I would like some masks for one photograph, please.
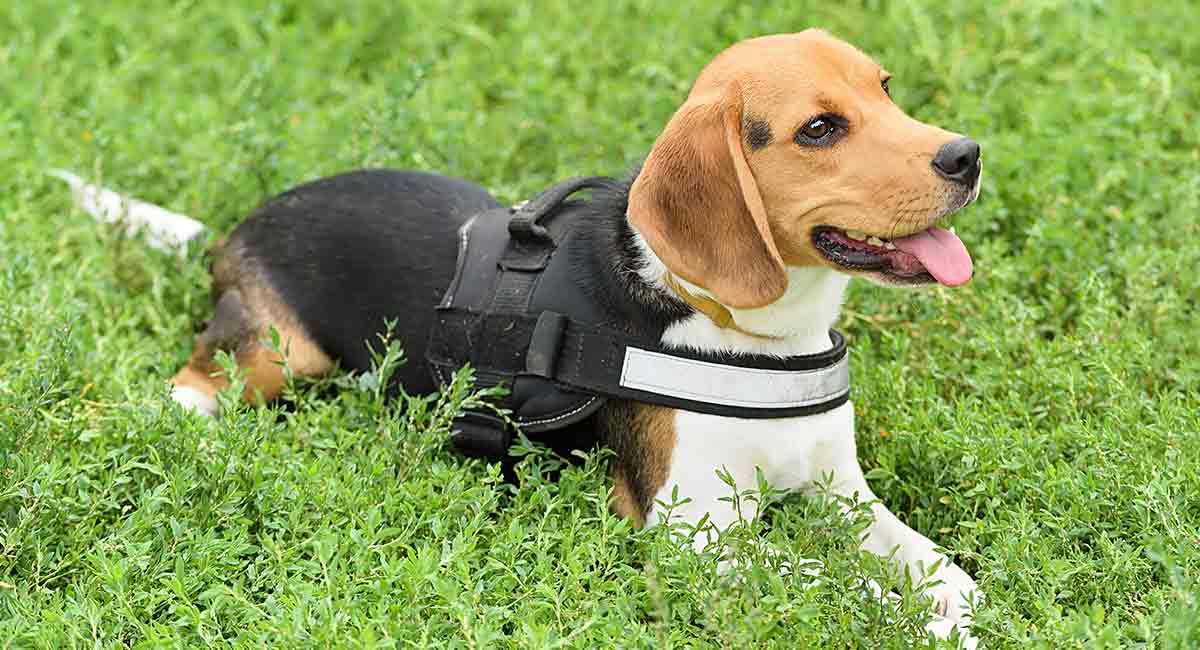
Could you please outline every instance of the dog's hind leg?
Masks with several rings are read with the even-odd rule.
[[[332,369],[333,362],[292,319],[271,314],[262,314],[264,305],[247,305],[245,296],[239,289],[227,291],[218,299],[214,315],[203,332],[198,337],[192,354],[186,365],[171,379],[173,399],[186,407],[207,415],[216,415],[218,409],[217,394],[229,385],[229,380],[222,371],[216,359],[217,353],[223,351],[232,354],[239,371],[244,373],[245,388],[241,397],[247,401],[271,400],[279,396],[286,383],[284,364],[297,377],[322,375]],[[278,346],[269,345],[273,330],[278,334]]]
[[[216,415],[218,408],[217,394],[229,385],[229,378],[222,372],[216,358],[218,351],[233,355],[239,372],[244,373],[245,387],[241,398],[251,402],[271,400],[279,396],[286,384],[285,365],[295,377],[315,377],[330,371],[334,365],[333,359],[309,336],[292,311],[278,296],[252,264],[248,264],[234,251],[224,251],[220,244],[215,248],[214,281],[215,308],[213,316],[197,339],[192,355],[186,365],[171,379],[173,399],[185,407],[207,415]],[[278,338],[278,346],[270,344],[273,329]]]

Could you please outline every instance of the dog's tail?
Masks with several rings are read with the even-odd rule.
[[[189,217],[172,212],[162,207],[120,194],[113,190],[88,183],[78,176],[64,170],[48,170],[49,174],[64,181],[70,186],[77,205],[100,222],[123,225],[128,234],[145,233],[146,243],[159,250],[171,252],[185,252],[190,242],[204,238],[208,230],[205,225]]]

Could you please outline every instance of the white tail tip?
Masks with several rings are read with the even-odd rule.
[[[144,232],[148,244],[157,250],[185,252],[188,242],[203,236],[208,230],[203,224],[186,216],[172,212],[162,207],[120,194],[110,189],[88,183],[75,174],[63,170],[51,169],[47,173],[66,182],[71,188],[77,205],[100,222],[124,224],[126,232],[130,234]]]

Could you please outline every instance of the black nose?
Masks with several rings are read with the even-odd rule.
[[[962,137],[945,144],[939,149],[933,159],[932,164],[939,174],[950,180],[973,185],[979,174],[980,147],[978,143],[968,137]]]

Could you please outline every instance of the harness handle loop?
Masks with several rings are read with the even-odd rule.
[[[571,195],[583,189],[598,189],[612,183],[609,178],[598,176],[571,178],[548,189],[513,209],[513,214],[508,224],[509,234],[515,239],[526,242],[537,241],[550,241],[551,237],[547,228],[540,221],[555,212],[557,207]]]

